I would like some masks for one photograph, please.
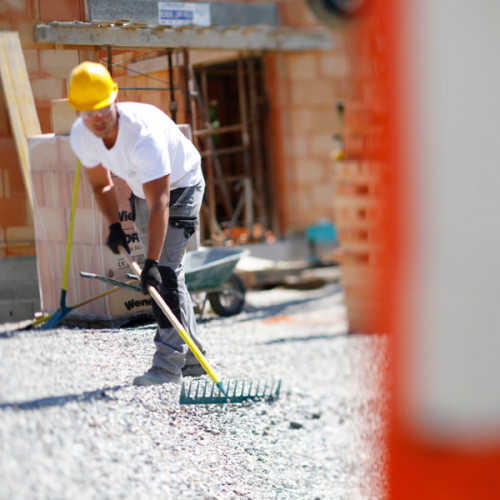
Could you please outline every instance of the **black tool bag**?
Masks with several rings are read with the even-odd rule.
[[[184,234],[186,238],[190,238],[194,233],[198,224],[198,220],[197,217],[176,216],[170,215],[169,220],[169,224],[173,227],[177,228],[184,229]]]

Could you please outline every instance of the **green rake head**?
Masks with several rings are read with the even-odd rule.
[[[216,404],[239,403],[249,400],[258,401],[272,401],[278,398],[281,385],[281,380],[269,382],[265,381],[259,381],[255,383],[251,381],[229,381],[225,383],[220,382],[216,384],[210,381],[202,380],[195,380],[188,383],[183,382],[180,397],[180,404]]]

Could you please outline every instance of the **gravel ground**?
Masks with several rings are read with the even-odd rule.
[[[224,318],[209,315],[199,324],[209,350],[207,358],[222,380],[282,379],[282,391],[277,401],[224,405],[179,406],[179,386],[132,387],[133,377],[149,368],[153,351],[154,324],[118,329],[85,329],[65,328],[43,331],[24,331],[0,337],[0,499],[255,499],[312,500],[384,498],[386,451],[380,440],[384,435],[384,404],[380,392],[381,376],[386,358],[386,339],[381,335],[347,334],[342,291],[336,283],[312,291],[277,289],[248,293],[245,311],[236,317]]]

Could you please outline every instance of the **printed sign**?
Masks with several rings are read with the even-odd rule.
[[[194,25],[197,26],[209,26],[211,21],[210,18],[210,7],[208,3],[176,2],[158,2],[158,6],[159,24],[175,27],[180,26]]]

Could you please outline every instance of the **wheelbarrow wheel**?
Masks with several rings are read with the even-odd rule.
[[[220,316],[227,317],[240,313],[244,306],[246,289],[243,281],[238,275],[232,274],[226,282],[222,286],[222,290],[208,293],[207,296],[209,302],[214,312]]]

